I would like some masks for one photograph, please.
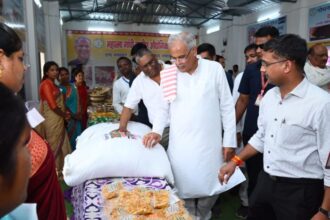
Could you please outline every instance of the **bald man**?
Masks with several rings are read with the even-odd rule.
[[[308,52],[308,58],[305,65],[304,69],[306,76],[307,79],[312,83],[316,85],[329,92],[330,92],[330,68],[326,66],[328,59],[328,50],[323,44],[317,43],[310,48]]]

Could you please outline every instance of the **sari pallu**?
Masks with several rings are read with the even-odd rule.
[[[28,188],[28,195],[26,203],[37,203],[37,214],[39,220],[66,220],[66,212],[64,202],[64,198],[57,178],[55,166],[55,159],[51,149],[47,143],[34,131],[32,131],[31,141],[29,145],[30,153],[38,158],[42,157],[44,160],[38,160],[38,164],[33,167],[37,168],[33,174],[30,178]],[[30,146],[31,143],[34,146]],[[44,153],[46,154],[44,157]]]
[[[41,99],[41,113],[45,119],[43,123],[44,128],[45,138],[49,144],[54,154],[56,162],[56,168],[60,175],[62,171],[64,163],[64,157],[71,152],[71,148],[65,127],[63,118],[55,113],[50,107],[47,100]],[[66,111],[65,110],[63,99],[63,95],[62,95],[57,87],[54,87],[53,90],[57,89],[58,91],[53,92],[53,96],[56,102],[57,107],[59,107],[62,111]],[[41,86],[49,86],[47,82],[42,82]],[[41,88],[41,92],[43,91]]]
[[[65,96],[65,103],[66,107],[70,110],[71,113],[76,114],[80,111],[79,98],[77,89],[74,85],[70,83],[70,88],[66,88],[65,86],[60,86],[62,92]],[[67,131],[72,151],[75,150],[76,143],[76,139],[81,133],[82,132],[81,127],[81,120],[76,120],[78,119],[71,118],[68,122],[67,127]]]

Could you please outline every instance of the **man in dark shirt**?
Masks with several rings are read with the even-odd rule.
[[[244,125],[242,138],[244,146],[248,143],[249,140],[254,134],[258,129],[257,125],[257,121],[259,113],[259,103],[262,98],[269,89],[273,87],[273,85],[269,84],[265,76],[262,75],[260,71],[261,65],[261,61],[257,62],[246,66],[244,71],[240,85],[238,90],[240,94],[235,107],[236,111],[236,121],[239,122],[246,109],[246,116]],[[250,196],[256,184],[258,174],[262,170],[263,162],[263,158],[260,153],[246,161],[246,167],[248,175],[249,180],[248,187],[248,195]],[[257,46],[257,54],[259,59],[261,58],[263,50],[263,45],[271,39],[279,36],[279,32],[275,27],[271,26],[266,26],[259,29],[255,34],[255,42]]]

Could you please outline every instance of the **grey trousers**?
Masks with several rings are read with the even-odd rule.
[[[210,219],[212,215],[211,210],[217,199],[219,195],[215,195],[213,196],[200,198],[188,199],[184,199],[186,208],[191,215],[195,217],[195,219],[202,220],[206,220]]]
[[[164,148],[166,150],[168,149],[169,139],[169,129],[170,131],[169,127],[166,127],[163,132],[162,139],[161,138],[160,143]]]

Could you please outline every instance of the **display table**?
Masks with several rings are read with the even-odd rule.
[[[71,201],[74,208],[74,219],[79,220],[85,220],[96,219],[101,220],[106,219],[103,209],[104,200],[101,194],[101,190],[103,185],[109,184],[115,181],[119,181],[123,183],[123,185],[130,188],[138,186],[153,189],[162,189],[171,190],[170,186],[164,178],[147,177],[145,178],[130,178],[103,178],[99,179],[89,180],[80,185],[73,187],[71,197]]]

